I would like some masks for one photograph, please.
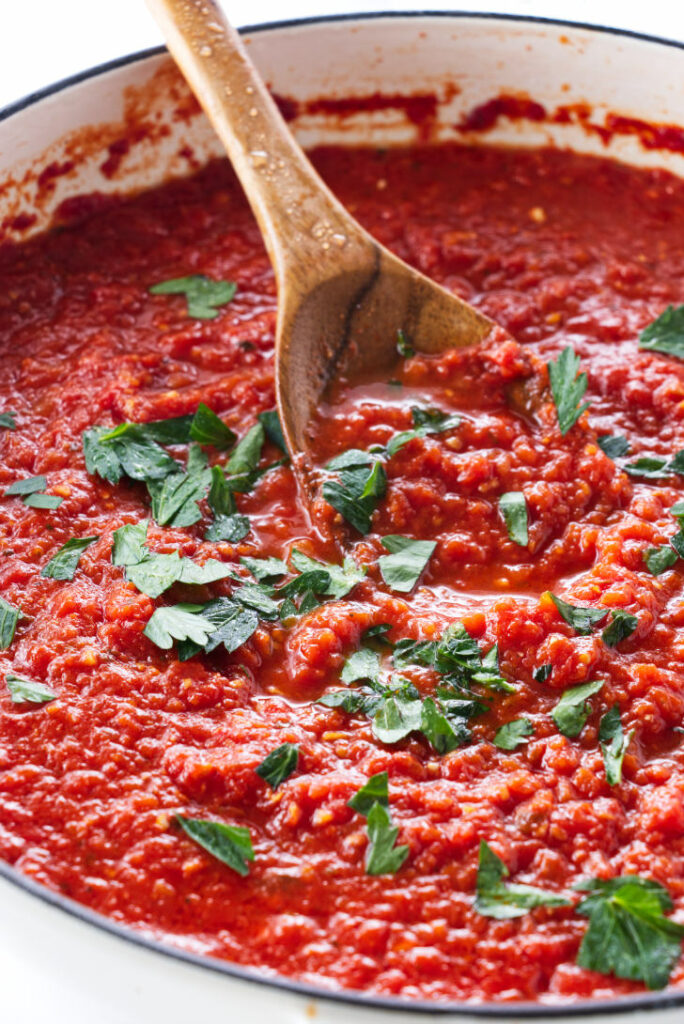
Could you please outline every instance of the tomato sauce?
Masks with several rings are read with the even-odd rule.
[[[498,321],[513,338],[474,349],[400,360],[393,378],[346,382],[321,411],[316,448],[321,464],[347,448],[368,448],[411,426],[411,405],[461,414],[458,429],[412,439],[387,464],[388,487],[363,538],[319,496],[309,521],[288,466],[273,469],[236,502],[252,528],[239,544],[203,540],[207,519],[186,528],[150,526],[151,549],[239,564],[240,557],[287,557],[292,549],[339,563],[343,547],[368,574],[342,601],[325,601],[290,625],[265,621],[238,651],[179,660],[142,634],[158,601],[140,593],[111,561],[112,531],[150,516],[144,488],[131,480],[111,485],[86,471],[80,435],[93,426],[189,415],[204,401],[240,436],[273,405],[274,281],[261,239],[229,166],[217,161],[190,178],[135,197],[71,204],[57,228],[25,245],[0,248],[0,410],[16,410],[17,430],[0,430],[0,488],[39,473],[62,502],[57,510],[32,509],[16,497],[0,498],[0,595],[24,612],[12,644],[0,653],[0,677],[12,672],[50,685],[57,699],[40,706],[13,703],[0,685],[0,856],[26,875],[129,927],[182,948],[336,989],[437,1000],[570,1002],[644,991],[643,985],[584,969],[574,963],[587,922],[570,907],[538,908],[515,920],[491,920],[473,909],[479,842],[485,840],[505,863],[513,880],[567,895],[580,878],[635,874],[658,880],[684,912],[684,709],[682,563],[654,577],[642,555],[675,532],[669,509],[681,495],[680,476],[654,482],[631,478],[597,444],[598,435],[621,434],[630,443],[630,457],[671,456],[684,446],[684,363],[637,348],[637,333],[668,305],[684,302],[684,183],[666,174],[550,150],[522,151],[449,145],[384,151],[331,148],[312,153],[324,178],[358,219],[397,254]],[[485,651],[498,642],[501,671],[514,687],[471,722],[472,742],[441,756],[418,734],[388,745],[374,738],[368,718],[313,702],[340,685],[340,669],[368,626],[390,624],[389,638],[432,639],[458,619]],[[364,872],[365,822],[347,803],[372,774],[388,771],[391,815],[409,855],[397,873],[373,877]],[[547,373],[543,364],[571,344],[587,373],[590,408],[563,437],[547,390],[525,411],[511,402],[512,389]],[[256,858],[243,878],[192,842],[174,823],[176,813],[250,828]],[[376,564],[387,533],[437,541],[434,555],[411,593],[398,595],[384,583]],[[237,283],[237,296],[212,320],[191,319],[183,297],[148,293],[157,281],[198,273]],[[598,631],[579,636],[562,620],[547,590],[576,605],[626,610],[638,618],[635,632],[616,647],[605,646]],[[606,680],[579,738],[563,736],[550,717],[563,689],[597,678]],[[633,728],[619,785],[608,785],[598,742],[599,715],[617,703],[625,732]],[[69,537],[96,536],[70,582],[44,578],[39,571]],[[530,522],[527,548],[510,540],[496,504],[503,491],[524,491]],[[275,791],[254,771],[267,754],[285,741],[299,745],[298,769]],[[513,751],[491,742],[499,726],[524,715],[535,732]],[[174,602],[232,593],[230,579],[199,588],[176,584]],[[435,690],[434,672],[408,671],[421,693]],[[533,677],[543,664],[553,668],[545,682]],[[681,963],[669,983],[684,988]]]

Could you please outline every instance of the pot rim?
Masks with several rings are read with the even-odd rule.
[[[0,860],[0,877],[51,906],[59,909],[80,921],[144,949],[257,986],[268,986],[295,995],[376,1010],[387,1010],[438,1017],[447,1015],[507,1020],[557,1020],[594,1015],[610,1016],[623,1012],[684,1008],[684,994],[668,990],[608,1000],[583,1000],[571,1005],[556,1005],[541,1003],[476,1004],[403,999],[351,990],[332,991],[280,975],[263,975],[255,969],[182,949],[149,937],[106,917],[28,877],[6,862]],[[385,11],[317,15],[259,23],[240,27],[240,34],[253,34],[285,29],[296,30],[308,25],[395,19],[445,18],[535,24],[600,33],[684,50],[684,42],[627,29],[534,15],[461,10],[437,11],[427,10]],[[0,108],[0,123],[41,101],[80,83],[117,69],[167,53],[166,47],[162,45],[137,51],[88,68],[50,84]]]

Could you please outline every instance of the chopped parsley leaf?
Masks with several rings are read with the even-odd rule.
[[[23,703],[42,704],[50,702],[56,699],[57,695],[53,690],[42,684],[8,673],[4,678],[13,703]]]
[[[434,552],[436,545],[434,541],[417,540],[399,535],[389,535],[382,538],[381,544],[390,554],[379,557],[378,564],[383,580],[393,591],[407,593],[413,589]]]
[[[624,735],[620,714],[619,705],[616,704],[602,716],[599,728],[599,744],[602,752],[607,781],[611,786],[620,784],[622,777],[622,766],[625,753],[634,734],[633,729]]]
[[[232,281],[215,281],[202,274],[196,274],[183,277],[171,279],[155,284],[149,288],[149,292],[154,295],[181,294],[185,295],[187,300],[187,312],[190,317],[197,319],[212,319],[218,316],[219,308],[229,303],[233,299],[238,286]]]
[[[684,359],[684,304],[676,307],[669,305],[657,318],[643,329],[639,336],[639,349],[660,352],[680,359]]]
[[[588,699],[600,691],[604,684],[604,680],[594,680],[566,689],[562,694],[551,715],[554,722],[561,733],[570,738],[576,738],[581,732],[592,709]]]
[[[534,728],[531,721],[527,718],[523,717],[504,724],[499,728],[494,737],[493,742],[498,748],[507,751],[515,750],[519,745],[527,742],[527,738],[534,734]]]
[[[252,862],[255,858],[249,829],[239,826],[230,826],[219,822],[190,818],[176,814],[175,821],[194,842],[243,877],[247,876],[249,872],[248,862]]]
[[[61,580],[73,580],[74,575],[83,551],[98,539],[98,535],[81,538],[72,538],[65,543],[50,560],[41,572],[41,576]]]
[[[504,863],[494,852],[485,841],[481,840],[479,850],[476,896],[474,907],[477,912],[484,916],[497,919],[509,919],[523,916],[531,909],[542,906],[554,907],[569,906],[569,901],[555,893],[530,885],[503,882],[510,872]]]
[[[272,789],[276,790],[297,768],[299,757],[298,747],[294,744],[286,742],[271,751],[255,770],[258,775],[267,782]]]
[[[528,512],[526,500],[523,491],[512,491],[502,494],[499,500],[499,510],[506,527],[510,539],[519,546],[526,547],[529,539],[528,530]]]
[[[582,414],[589,406],[589,402],[579,404],[586,391],[587,385],[587,373],[579,373],[580,360],[571,347],[566,346],[555,361],[551,360],[547,364],[552,394],[556,408],[559,428],[562,435],[566,435]]]

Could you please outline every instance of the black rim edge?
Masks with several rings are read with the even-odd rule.
[[[585,1001],[569,1005],[552,1005],[541,1003],[494,1004],[438,1003],[369,995],[355,991],[331,991],[282,976],[263,976],[254,970],[214,958],[193,953],[138,933],[31,879],[7,863],[0,861],[0,876],[31,895],[83,922],[96,927],[124,941],[153,952],[257,986],[266,986],[309,998],[359,1006],[369,1009],[419,1013],[435,1017],[447,1015],[508,1019],[561,1019],[589,1014],[609,1016],[619,1013],[684,1007],[684,995],[675,992],[653,993],[607,1001]],[[413,11],[387,11],[335,14],[281,20],[239,27],[242,35],[286,29],[298,29],[306,25],[387,19],[440,18],[457,18],[545,25],[605,34],[682,49],[684,42],[630,30],[577,21],[494,12],[417,10]],[[146,49],[91,67],[34,92],[0,109],[0,123],[41,101],[89,79],[165,53],[164,45]]]

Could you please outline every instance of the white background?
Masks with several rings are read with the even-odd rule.
[[[0,107],[55,81],[102,62],[160,43],[161,37],[142,0],[0,0]],[[441,0],[395,0],[388,4],[375,0],[222,0],[228,15],[235,26],[314,15],[389,9],[467,10],[526,14],[615,26],[684,41],[684,5],[681,0],[543,0]]]

